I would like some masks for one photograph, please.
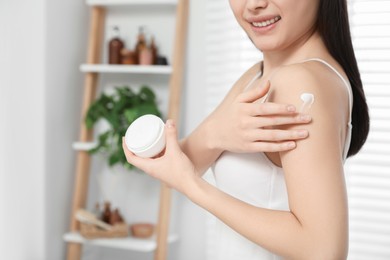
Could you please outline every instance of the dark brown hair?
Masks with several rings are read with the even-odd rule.
[[[367,138],[370,126],[368,108],[356,59],[353,48],[349,24],[347,5],[346,0],[320,0],[317,21],[317,28],[324,41],[327,48],[330,53],[343,68],[348,77],[352,88],[353,96],[352,123],[353,125],[351,143],[348,153],[348,157],[357,154],[365,142]]]

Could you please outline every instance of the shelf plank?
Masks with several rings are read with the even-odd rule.
[[[72,144],[72,148],[77,151],[88,151],[96,147],[97,146],[97,142],[75,142]]]
[[[121,238],[93,239],[89,240],[84,238],[77,232],[71,232],[64,234],[63,239],[67,242],[77,243],[81,244],[97,246],[113,248],[143,252],[151,252],[155,250],[157,246],[154,238],[145,239],[135,238],[130,236],[125,238]],[[178,236],[174,234],[168,236],[168,243],[173,243],[178,240]]]
[[[104,6],[125,5],[151,5],[168,5],[166,6],[173,5],[177,5],[177,0],[88,0],[85,2],[89,5],[94,6]]]
[[[119,65],[99,64],[82,64],[80,67],[80,71],[84,72],[105,73],[120,73],[143,74],[151,74],[170,75],[172,72],[172,67],[165,65],[152,65],[148,66],[144,65]]]

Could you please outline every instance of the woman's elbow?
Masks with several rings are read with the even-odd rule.
[[[309,254],[304,258],[307,259],[330,260],[343,260],[347,259],[348,253],[348,239],[332,238],[328,238],[326,241],[322,240],[316,244],[315,240],[313,240],[311,244],[312,244],[310,249],[308,249]]]

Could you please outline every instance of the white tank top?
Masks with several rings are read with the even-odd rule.
[[[289,211],[288,196],[283,169],[273,164],[264,153],[241,153],[223,152],[212,167],[216,182],[218,188],[234,197],[254,206],[270,209]],[[268,260],[282,259],[282,258],[270,252],[242,236],[219,220],[218,219],[216,229],[216,260]],[[351,88],[349,84],[336,69],[326,62],[320,59],[310,59],[302,62],[315,61],[320,62],[328,67],[340,77],[348,90],[349,96],[349,111],[350,115],[348,125],[348,129],[344,149],[344,160],[346,159],[350,144],[352,127],[351,122],[352,101],[353,101]],[[260,72],[248,85],[252,84],[261,74]]]

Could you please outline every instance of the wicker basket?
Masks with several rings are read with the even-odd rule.
[[[88,239],[105,238],[112,238],[127,237],[129,234],[129,229],[127,224],[125,223],[119,223],[114,225],[112,230],[104,230],[95,226],[90,224],[80,223],[80,234],[84,237]]]

